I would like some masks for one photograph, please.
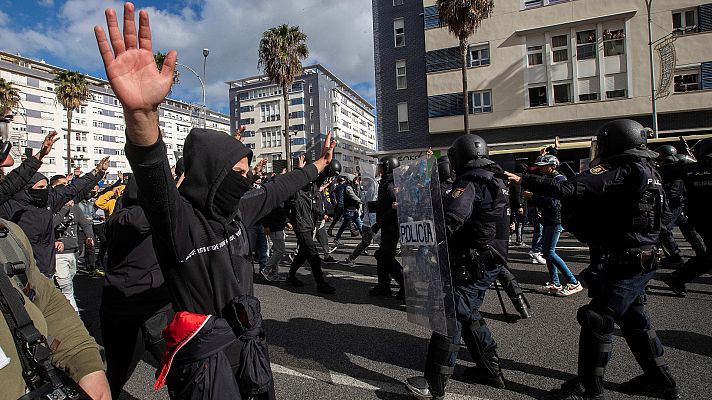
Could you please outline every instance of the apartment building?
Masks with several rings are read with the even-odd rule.
[[[651,85],[647,13],[644,0],[496,0],[494,13],[469,40],[466,75],[468,84],[470,129],[485,138],[497,152],[530,153],[560,137],[563,148],[579,148],[582,158],[591,138],[602,123],[615,118],[633,118],[648,126],[652,126]],[[463,130],[461,64],[457,39],[441,26],[436,1],[373,1],[379,149],[384,153],[418,154],[429,146],[445,149]],[[665,51],[665,62],[655,50],[656,83],[669,82],[663,89],[669,92],[657,100],[660,141],[672,140],[681,134],[700,138],[712,132],[712,5],[704,1],[684,0],[655,0],[651,11],[654,46],[672,43]]]
[[[22,56],[0,52],[0,76],[20,90],[21,94],[21,106],[11,125],[11,139],[13,143],[13,157],[18,165],[25,148],[39,149],[46,134],[54,130],[60,133],[61,137],[39,171],[48,176],[67,173],[67,115],[63,107],[56,102],[53,80],[56,72],[64,69]],[[129,172],[131,168],[124,154],[125,126],[122,108],[106,80],[87,76],[90,94],[87,104],[73,113],[71,146],[72,154],[71,164],[87,171],[91,169],[105,156],[110,156],[109,179],[115,178],[117,171]],[[203,126],[203,107],[168,98],[159,108],[160,122],[167,148],[168,159],[174,164],[176,153],[182,154],[184,140],[192,127]],[[229,116],[208,110],[206,127],[229,133]]]
[[[334,157],[342,163],[342,172],[355,173],[361,159],[371,162],[371,156],[377,148],[373,106],[369,103],[322,65],[314,65],[303,68],[303,74],[297,77],[289,91],[289,125],[292,159],[305,154],[312,160],[318,157],[327,133],[332,132],[338,141]],[[284,102],[281,89],[265,76],[257,76],[227,82],[229,88],[231,129],[235,130],[242,125],[246,126],[244,143],[254,150],[254,158],[268,158],[267,172],[276,170],[284,165]]]

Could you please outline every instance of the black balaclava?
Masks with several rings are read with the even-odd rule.
[[[222,216],[227,218],[235,211],[243,194],[252,188],[252,179],[245,177],[238,173],[231,170],[227,174],[216,191],[213,201],[213,205],[217,213]]]
[[[48,203],[49,188],[39,189],[35,189],[31,188],[26,190],[27,196],[30,204],[39,207],[46,207]]]

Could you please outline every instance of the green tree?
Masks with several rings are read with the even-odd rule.
[[[21,99],[19,90],[13,86],[11,82],[9,82],[2,78],[0,78],[0,117],[3,117],[12,113],[12,110],[18,107],[20,104]]]
[[[65,109],[67,113],[67,174],[72,173],[71,142],[72,132],[71,128],[73,112],[86,103],[89,96],[88,83],[85,76],[78,72],[74,71],[58,71],[54,79],[55,87],[55,93],[57,100]]]
[[[162,70],[163,64],[167,55],[167,53],[156,52],[155,54],[154,52],[154,59],[156,63],[158,70],[160,71]],[[179,83],[179,78],[180,76],[178,71],[174,70],[173,84],[175,84]],[[169,94],[170,96],[170,91]]]
[[[271,80],[281,87],[284,104],[284,134],[287,169],[291,171],[291,145],[289,131],[289,89],[293,83],[295,78],[302,73],[302,61],[308,56],[307,37],[298,26],[290,26],[286,24],[282,24],[263,33],[258,52],[258,65]]]
[[[462,82],[464,114],[464,133],[470,133],[469,122],[469,102],[466,71],[467,67],[466,63],[467,59],[468,41],[469,37],[475,34],[484,19],[488,18],[492,13],[494,9],[494,0],[436,0],[439,11],[439,17],[441,25],[446,25],[450,33],[458,38],[461,60]]]

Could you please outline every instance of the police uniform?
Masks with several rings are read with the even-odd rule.
[[[504,181],[497,177],[503,170],[495,163],[487,159],[487,149],[478,158],[452,165],[458,174],[449,194],[444,201],[447,240],[454,287],[455,311],[459,332],[451,338],[433,331],[429,344],[424,377],[409,378],[406,385],[410,392],[419,395],[426,393],[434,399],[441,399],[445,394],[445,387],[454,368],[461,339],[465,344],[477,366],[465,370],[465,379],[499,388],[505,386],[496,350],[497,345],[486,323],[479,310],[483,303],[486,291],[497,278],[507,262],[510,213],[507,187]],[[486,146],[483,140],[475,135],[464,135],[463,140],[480,142]],[[453,145],[454,149],[458,144],[459,139]]]
[[[682,268],[663,278],[675,293],[681,296],[686,294],[685,284],[712,270],[712,252],[709,248],[712,244],[712,219],[710,215],[708,202],[712,195],[712,137],[701,141],[695,146],[698,162],[684,166],[679,174],[684,182],[687,193],[686,211],[689,215],[689,219],[701,237],[706,248],[703,254],[689,259]]]
[[[522,186],[534,192],[562,199],[562,221],[565,228],[583,242],[589,244],[591,252],[591,265],[580,276],[588,285],[591,302],[578,310],[577,319],[581,327],[579,350],[578,377],[565,383],[552,394],[561,399],[603,399],[603,376],[611,353],[614,325],[618,324],[627,344],[645,373],[622,386],[624,391],[637,394],[657,393],[665,398],[674,399],[679,397],[675,382],[662,358],[663,348],[645,311],[645,287],[654,275],[658,259],[658,245],[662,214],[665,203],[661,179],[653,162],[656,155],[645,147],[645,135],[629,142],[608,143],[608,154],[601,164],[565,182],[529,175],[523,177]],[[619,132],[643,135],[644,129],[634,121],[618,120],[605,125],[599,132],[599,142],[606,140],[618,140]]]

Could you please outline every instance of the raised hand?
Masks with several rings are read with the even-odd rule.
[[[332,139],[332,134],[333,133],[329,132],[325,139],[320,158],[315,161],[314,164],[317,168],[319,172],[323,171],[326,168],[333,158],[334,150],[336,146],[336,141]]]
[[[241,142],[244,142],[244,138],[245,139],[242,135],[246,129],[246,127],[247,126],[243,125],[236,130],[233,136],[236,139]]]
[[[153,55],[149,17],[147,11],[139,11],[139,30],[137,35],[135,23],[134,5],[130,3],[124,4],[123,37],[119,28],[115,10],[107,9],[105,13],[111,44],[107,40],[105,32],[101,26],[95,26],[94,30],[109,82],[113,90],[123,107],[127,125],[127,136],[132,143],[139,145],[151,145],[157,141],[159,133],[157,111],[158,106],[165,98],[171,89],[177,57],[177,52],[171,51],[167,54],[160,72],[157,67]]]
[[[59,139],[58,133],[55,131],[51,131],[45,138],[39,151],[35,156],[35,157],[41,161],[46,156],[51,152],[53,146]]]
[[[298,157],[298,168],[304,168],[304,167],[306,164],[306,156],[303,154]]]
[[[505,174],[507,178],[507,182],[510,184],[517,184],[521,183],[521,177],[515,174],[505,171],[504,174]]]
[[[96,171],[100,173],[104,173],[108,170],[109,166],[109,156],[105,157],[98,163],[96,167]]]

